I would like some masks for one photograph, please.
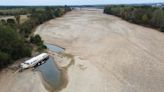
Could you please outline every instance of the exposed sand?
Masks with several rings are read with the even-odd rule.
[[[16,70],[6,69],[2,71],[0,77],[0,92],[48,92],[45,88],[42,81],[42,78],[41,78],[39,73],[37,72],[32,72],[31,70],[27,70],[20,73],[16,72],[18,73],[14,73],[15,71]]]
[[[129,23],[118,18],[110,15],[106,15],[102,13],[102,10],[91,10],[83,9],[81,10],[74,10],[70,12],[64,16],[60,18],[52,20],[38,27],[36,33],[41,35],[45,42],[58,45],[66,48],[66,52],[75,55],[75,64],[69,67],[68,72],[68,85],[60,92],[164,92],[164,33],[159,32],[156,30],[152,29]]]

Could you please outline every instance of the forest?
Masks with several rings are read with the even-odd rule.
[[[154,28],[158,29],[162,32],[164,32],[164,9],[156,7],[146,6],[138,6],[122,5],[112,5],[110,6],[106,6],[104,9],[104,13],[114,15],[122,18],[123,19],[128,21],[134,23],[145,26]]]
[[[42,51],[47,48],[46,47],[43,41],[39,35],[33,35],[33,32],[36,27],[44,22],[54,18],[57,17],[59,17],[63,15],[67,12],[71,10],[72,9],[66,6],[62,6],[64,7],[1,7],[0,10],[0,16],[14,16],[15,19],[10,18],[6,21],[2,19],[1,21],[0,19],[0,69],[4,68],[13,63],[17,60],[25,57],[29,57],[31,56],[33,51]],[[20,15],[25,15],[23,14],[27,15],[28,18],[29,19],[22,23],[21,24],[21,19]],[[36,50],[33,49],[35,48]]]

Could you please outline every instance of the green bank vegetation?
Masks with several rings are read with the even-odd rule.
[[[123,19],[133,23],[139,24],[145,26],[156,28],[160,30],[162,32],[164,32],[164,9],[159,8],[155,7],[147,6],[135,6],[119,5],[113,5],[109,6],[106,6],[104,9],[104,13],[114,15],[122,18]]]
[[[25,13],[21,11],[21,12],[12,12],[11,16],[12,15],[14,15],[15,19],[8,19],[7,21],[3,20],[0,21],[0,69],[7,67],[8,65],[13,63],[18,59],[31,56],[32,52],[34,48],[37,48],[37,51],[41,51],[45,49],[46,49],[46,47],[43,43],[43,41],[39,35],[34,35],[32,34],[34,29],[35,28],[39,25],[46,21],[47,21],[56,17],[60,17],[61,16],[72,9],[66,6],[64,7],[31,7],[29,8],[25,7],[26,12]],[[20,23],[20,15],[22,15],[23,14],[28,14],[28,18],[30,18],[23,23]],[[9,11],[10,9],[10,8],[5,11],[5,9],[7,8],[3,8],[3,12],[4,10],[5,12],[3,15],[2,13],[4,13],[0,10],[0,17],[1,15],[1,13],[4,17],[5,13],[6,15],[6,11]],[[11,10],[14,11],[14,9],[12,6]],[[17,7],[16,11],[18,9]],[[8,12],[7,15],[9,15]],[[23,9],[25,8],[20,8]]]

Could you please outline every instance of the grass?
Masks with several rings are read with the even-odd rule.
[[[21,24],[28,20],[28,18],[29,20],[28,15],[20,15],[20,24]]]

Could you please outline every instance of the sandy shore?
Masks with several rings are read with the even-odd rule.
[[[0,77],[0,90],[1,88],[0,92],[48,92],[45,88],[43,84],[42,78],[41,77],[39,73],[35,71],[36,72],[30,71],[32,70],[27,70],[23,72],[19,73],[17,72],[16,74],[15,71],[16,70],[7,69],[3,70],[0,74],[1,74]]]
[[[45,42],[58,45],[66,48],[66,53],[72,53],[75,57],[75,64],[69,67],[68,72],[68,85],[60,92],[163,92],[164,90],[164,43],[164,34],[156,30],[152,29],[129,23],[119,18],[112,16],[103,14],[101,10],[91,10],[83,9],[81,10],[74,10],[62,17],[48,22],[44,24],[37,28],[36,34],[40,34]]]

